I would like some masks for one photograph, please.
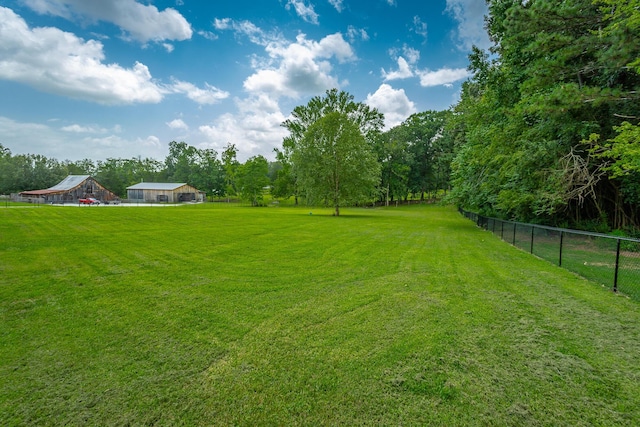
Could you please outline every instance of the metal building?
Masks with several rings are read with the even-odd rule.
[[[185,183],[161,183],[143,182],[127,187],[127,198],[129,202],[164,202],[168,203],[191,202],[203,202],[206,194]]]

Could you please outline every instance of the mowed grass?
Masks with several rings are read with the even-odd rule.
[[[424,206],[378,209],[345,209],[341,217],[331,217],[331,210],[282,207],[257,208],[206,205],[161,208],[89,207],[50,207],[0,210],[0,425],[514,425],[640,425],[640,305],[504,243],[447,207]]]

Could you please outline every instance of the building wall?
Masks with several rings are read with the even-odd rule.
[[[79,186],[69,191],[45,195],[46,202],[51,203],[77,202],[78,199],[92,197],[104,202],[112,201],[117,199],[116,195],[98,183],[92,178],[86,180]]]
[[[162,202],[175,203],[173,191],[169,190],[154,190],[144,189],[137,191],[138,195],[135,195],[136,190],[128,190],[129,200],[137,200],[151,203],[152,202]]]

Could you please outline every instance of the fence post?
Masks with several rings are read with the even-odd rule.
[[[621,240],[617,238],[616,260],[615,263],[615,272],[614,277],[613,292],[617,292],[618,273],[619,271],[619,260],[620,256]]]
[[[530,253],[533,254],[533,250],[534,236],[535,227],[533,226],[531,226],[531,234],[530,249]]]
[[[516,237],[516,233],[517,225],[514,221],[513,239],[512,245],[513,244],[515,247]]]
[[[501,221],[501,239],[504,240],[504,221]]]
[[[560,234],[560,239],[559,258],[559,265],[561,268],[562,264],[562,261],[563,245],[564,231],[561,231]]]

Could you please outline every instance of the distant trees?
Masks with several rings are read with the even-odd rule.
[[[229,143],[223,151],[222,154],[222,163],[224,171],[224,194],[227,196],[233,196],[237,194],[236,179],[237,171],[240,164],[237,160],[237,154],[238,150],[235,145]]]
[[[209,195],[220,196],[225,194],[224,184],[225,176],[222,164],[214,150],[200,149],[173,141],[169,144],[170,152],[164,162],[154,159],[137,157],[128,159],[112,158],[95,162],[89,159],[72,162],[67,160],[61,162],[41,155],[28,154],[24,155],[12,155],[11,151],[0,143],[0,194],[14,193],[23,191],[48,188],[56,184],[70,174],[79,175],[93,175],[96,180],[119,196],[126,197],[126,187],[142,181],[149,182],[184,182],[204,191]]]
[[[380,135],[375,144],[375,151],[381,166],[381,175],[380,192],[379,197],[384,201],[386,205],[395,200],[401,200],[407,198],[409,191],[408,181],[413,157],[409,150],[409,142],[405,137],[400,127],[396,127]]]
[[[307,104],[294,108],[291,118],[282,124],[290,133],[283,141],[282,149],[275,149],[277,159],[282,165],[274,185],[274,194],[285,197],[304,197],[307,203],[334,206],[335,215],[339,215],[341,206],[374,201],[388,203],[394,200],[405,200],[411,195],[425,201],[425,194],[435,195],[440,191],[450,189],[450,164],[453,156],[454,134],[446,125],[453,115],[451,111],[427,111],[410,116],[405,122],[383,133],[383,114],[364,104],[355,102],[350,94],[333,89],[326,92],[325,97],[314,97]]]
[[[417,195],[424,201],[426,194],[436,195],[439,190],[447,190],[449,186],[450,164],[453,146],[451,137],[446,131],[446,125],[451,115],[450,111],[426,111],[412,115],[399,125],[382,134],[375,144],[377,156],[382,166],[381,197],[387,204],[394,200],[407,198],[409,194]]]
[[[257,206],[261,204],[263,199],[264,188],[268,186],[271,182],[268,175],[269,171],[269,165],[267,159],[263,156],[259,155],[250,158],[243,164],[238,166],[237,173],[237,185],[242,199],[251,202],[252,206]]]
[[[13,155],[9,149],[0,144],[0,194],[8,194],[20,191],[47,188],[57,183],[70,173],[69,170],[79,171],[84,170],[84,161],[75,163],[68,161],[61,162],[55,159],[51,159],[41,155],[35,154],[27,154]]]
[[[133,184],[141,182],[154,182],[163,181],[166,174],[163,162],[154,159],[137,157],[128,159],[114,158],[109,158],[104,161],[97,161],[93,174],[97,181],[110,190],[121,197],[126,197],[126,188]]]
[[[199,149],[189,145],[184,142],[177,142],[173,141],[169,143],[169,154],[165,160],[164,180],[171,182],[182,182],[187,183],[205,192],[209,195],[221,196],[225,194],[225,176],[222,163],[217,157],[217,152],[210,149]]]
[[[285,138],[283,142],[283,146],[282,150],[276,148],[274,150],[276,154],[276,161],[280,166],[276,173],[272,188],[272,196],[279,198],[285,198],[294,197],[295,205],[298,205],[298,195],[299,197],[298,187],[291,159],[293,151],[293,144],[290,145],[290,138]]]

